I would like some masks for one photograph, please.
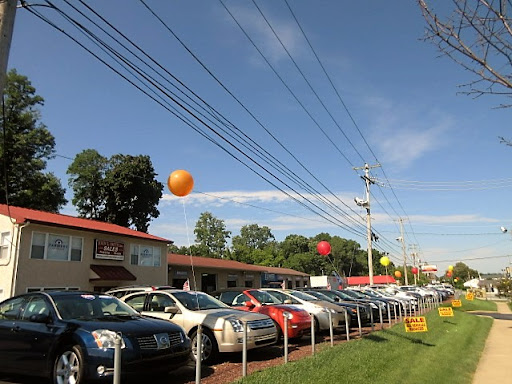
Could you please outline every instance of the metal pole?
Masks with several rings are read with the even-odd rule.
[[[402,303],[399,302],[398,305],[399,313],[399,317],[401,323],[403,320],[402,307]],[[405,305],[403,305],[404,311],[405,312],[406,312],[405,309]]]
[[[391,319],[390,306],[388,302],[387,306],[388,320],[389,325],[391,326]]]
[[[345,320],[346,336],[347,341],[351,340],[350,339],[350,333],[349,320],[348,312],[346,308],[342,308],[344,309],[345,316]]]
[[[122,337],[121,333],[117,333],[114,340],[114,371],[113,384],[120,384],[121,370],[121,345]]]
[[[313,314],[310,314],[311,320],[311,338],[312,350],[312,354],[316,353],[315,352],[315,319]]]
[[[288,363],[288,318],[286,314],[286,313],[283,314],[284,320],[284,330],[283,334],[284,340],[284,362],[287,363]]]
[[[359,329],[359,336],[362,337],[362,327],[360,313],[360,309],[358,304],[356,308],[357,310],[358,327]]]
[[[373,333],[374,330],[374,321],[373,310],[370,304],[369,309],[370,309],[370,313],[371,329]],[[380,304],[379,307],[380,309]]]
[[[334,341],[333,336],[334,338],[333,332],[333,328],[332,315],[331,311],[328,312],[329,316],[329,322],[330,340],[330,341],[332,347],[334,345]]]
[[[203,325],[199,324],[198,325],[196,333],[196,373],[195,382],[196,384],[200,384],[201,380],[201,375],[202,353],[202,326]]]
[[[382,309],[379,305],[379,315],[381,330],[383,327],[383,320]]]
[[[242,373],[243,377],[247,376],[247,321],[242,321],[243,327],[243,346],[242,361],[243,371]]]

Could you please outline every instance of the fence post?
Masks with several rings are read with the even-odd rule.
[[[113,384],[120,384],[121,370],[121,354],[122,334],[117,332],[114,341],[114,373]]]
[[[283,332],[284,344],[284,360],[286,364],[288,361],[288,319],[287,312],[285,312],[283,313],[284,321],[284,328]]]
[[[243,350],[242,359],[243,371],[242,373],[243,377],[247,376],[247,321],[243,320],[245,321],[242,321],[243,327]]]
[[[202,353],[202,326],[203,325],[199,324],[198,325],[196,333],[196,373],[195,382],[196,384],[200,384],[201,380],[201,375]]]
[[[312,350],[312,354],[315,354],[315,318],[313,314],[310,314],[311,320],[311,338]]]

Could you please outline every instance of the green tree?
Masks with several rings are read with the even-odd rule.
[[[231,232],[227,230],[224,221],[215,217],[209,212],[202,212],[196,224],[194,231],[196,237],[197,249],[196,254],[200,256],[218,258],[223,258],[229,256],[229,253],[227,249],[227,240],[230,236]]]
[[[43,97],[36,95],[36,91],[26,76],[20,75],[13,69],[7,75],[4,93],[4,104],[2,116],[0,117],[3,130],[3,139],[0,146],[0,203],[53,212],[57,212],[67,201],[64,196],[65,190],[61,185],[60,180],[52,173],[44,173],[48,160],[54,157],[55,139],[40,120],[40,113],[37,108],[44,104]]]
[[[134,156],[118,154],[106,159],[94,150],[85,150],[76,156],[67,172],[70,176],[69,183],[75,193],[73,201],[82,217],[89,217],[128,227],[133,227],[146,233],[151,219],[160,216],[157,207],[163,191],[163,184],[158,181],[149,156],[140,155]]]
[[[452,273],[452,279],[454,278],[458,278],[463,280],[464,281],[468,281],[474,278],[478,278],[480,273],[476,270],[469,268],[465,263],[461,262],[457,262],[454,266]]]
[[[269,227],[265,226],[260,227],[258,224],[250,224],[242,227],[240,231],[240,235],[234,236],[232,240],[232,253],[231,257],[235,260],[252,264],[260,264],[264,262],[267,266],[270,261],[272,264],[272,256],[275,256],[275,239]]]

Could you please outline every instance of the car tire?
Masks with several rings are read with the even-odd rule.
[[[84,382],[84,361],[83,354],[79,345],[69,346],[61,349],[55,358],[52,374],[53,384],[80,384]]]
[[[215,362],[218,358],[219,352],[217,342],[214,336],[211,331],[207,329],[203,329],[202,336],[202,362],[205,364],[211,364]],[[197,358],[197,329],[190,335],[192,346],[192,358],[195,362]]]

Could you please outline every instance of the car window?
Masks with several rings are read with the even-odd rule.
[[[223,292],[218,295],[218,298],[217,295],[215,297],[224,303],[228,305],[231,305],[233,302],[236,296],[240,295],[240,291],[226,291],[228,292]]]
[[[176,304],[174,300],[170,297],[167,295],[162,294],[158,294],[154,293],[156,294],[151,294],[149,300],[149,311],[163,312],[165,311],[165,307],[171,306],[175,306]]]
[[[258,290],[251,290],[250,293],[252,296],[262,304],[279,304],[280,302],[277,298],[268,293],[269,292]]]
[[[245,306],[245,302],[247,301],[251,301],[249,297],[244,293],[242,293],[237,296],[236,296],[232,302],[232,305],[235,306]]]
[[[288,300],[291,301],[291,304],[300,304],[302,303],[295,298],[294,297],[287,294],[283,293],[279,291],[268,291],[272,296],[276,297],[279,302],[279,303],[283,304],[284,302]]]
[[[122,315],[127,315],[132,316],[138,314],[132,308],[116,298],[110,295],[100,295],[85,293],[71,294],[54,296],[53,299],[60,315],[62,319],[67,320],[75,319],[80,320],[89,320],[95,318],[101,318],[105,316]]]
[[[229,308],[226,304],[205,293],[189,291],[182,291],[178,292],[173,292],[173,297],[177,300],[185,307],[190,310],[203,310],[208,309]]]
[[[0,306],[0,319],[9,320],[13,320],[17,319],[21,306],[24,300],[23,296],[22,297],[15,298],[8,300],[4,301]]]
[[[28,320],[31,315],[41,314],[48,315],[50,314],[50,308],[48,303],[43,297],[38,296],[30,298],[22,313],[22,320]]]
[[[142,294],[138,295],[135,295],[125,300],[125,303],[129,305],[134,309],[137,311],[142,312],[144,309],[144,305],[146,297],[146,294]]]

